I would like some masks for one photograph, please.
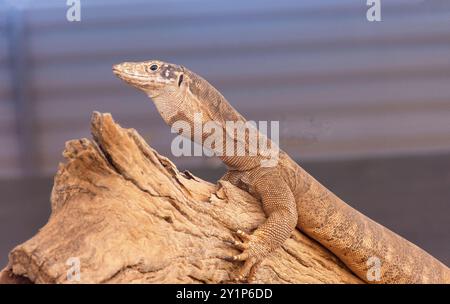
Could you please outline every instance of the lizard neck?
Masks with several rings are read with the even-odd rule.
[[[183,85],[176,89],[166,90],[157,96],[152,97],[164,121],[182,135],[212,151],[229,167],[241,170],[249,170],[261,165],[262,161],[268,158],[273,160],[273,157],[262,156],[259,144],[262,140],[273,147],[271,141],[257,130],[256,126],[249,124],[228,102],[223,95],[204,79],[190,71],[185,70]]]
[[[181,121],[190,125],[192,129],[200,122],[198,120],[200,116],[202,126],[211,122],[223,127],[224,132],[227,122],[247,122],[228,102],[223,95],[204,79],[185,68],[184,73],[184,80],[181,86],[177,87],[168,87],[161,91],[156,95],[150,96],[163,119],[170,127]],[[192,136],[190,139],[195,140]]]

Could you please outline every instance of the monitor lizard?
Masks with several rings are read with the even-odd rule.
[[[277,162],[273,166],[261,165],[270,158],[267,154],[259,153],[251,155],[247,153],[230,155],[223,153],[219,157],[227,166],[229,170],[221,179],[247,191],[260,200],[267,219],[251,235],[239,229],[236,232],[240,240],[233,240],[231,244],[243,252],[225,259],[233,261],[245,261],[236,278],[239,281],[252,280],[258,267],[267,256],[282,245],[291,235],[296,227],[331,251],[362,280],[372,283],[450,283],[450,275],[449,268],[425,251],[349,206],[310,175],[295,162],[282,150],[278,150]],[[184,121],[193,126],[195,113],[200,113],[202,125],[213,120],[224,132],[220,139],[235,138],[225,127],[227,121],[247,122],[213,86],[201,77],[183,66],[155,60],[140,62],[125,62],[113,66],[113,72],[120,78],[129,84],[141,90],[152,99],[164,121],[171,126],[178,121]],[[371,280],[367,275],[369,269],[368,260],[377,257],[381,263],[380,276],[378,280]],[[245,135],[243,140],[242,153],[250,150],[249,137]],[[258,132],[257,139],[267,139],[270,147],[276,147],[274,143]],[[201,137],[202,141],[209,135],[204,132]],[[191,133],[190,139],[199,142]]]

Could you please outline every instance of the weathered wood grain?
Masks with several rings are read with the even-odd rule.
[[[51,199],[52,213],[47,224],[31,239],[13,249],[9,256],[9,264],[3,273],[3,278],[9,278],[10,273],[37,283],[69,283],[67,273],[71,267],[65,263],[71,258],[78,258],[81,266],[80,282],[99,283],[213,283],[228,282],[240,265],[224,261],[219,257],[236,253],[225,241],[233,239],[233,230],[240,229],[251,231],[265,218],[259,203],[248,194],[226,182],[216,185],[204,181],[187,172],[179,172],[169,159],[160,155],[143,141],[135,130],[121,128],[109,114],[94,113],[92,120],[92,132],[94,140],[82,139],[67,142],[64,154],[67,163],[61,164],[55,178]],[[290,239],[264,263],[257,274],[256,281],[266,283],[361,283],[336,257],[313,240],[296,231]]]

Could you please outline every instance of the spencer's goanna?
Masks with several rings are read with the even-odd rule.
[[[448,267],[420,248],[352,208],[340,199],[306,172],[285,153],[280,149],[276,166],[261,165],[270,156],[261,154],[229,155],[225,152],[220,158],[230,170],[221,178],[243,189],[260,200],[267,217],[266,221],[251,234],[238,230],[241,241],[235,241],[233,245],[243,252],[228,259],[234,261],[245,261],[236,278],[240,280],[251,280],[262,261],[288,239],[296,227],[329,249],[359,277],[367,282],[368,260],[372,257],[379,258],[381,263],[380,280],[374,283],[450,283],[450,273]],[[126,62],[113,66],[113,72],[127,83],[141,90],[152,99],[165,122],[171,126],[177,121],[184,121],[193,126],[195,114],[201,114],[202,124],[213,121],[224,130],[223,136],[233,138],[233,134],[228,134],[225,127],[226,121],[241,122],[246,121],[211,84],[204,79],[183,66],[155,60],[140,62]],[[244,137],[244,150],[248,150],[250,145]],[[211,134],[202,134],[203,139]],[[265,136],[258,132],[258,138]],[[191,139],[196,140],[192,134]]]

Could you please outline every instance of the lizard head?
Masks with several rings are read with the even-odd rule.
[[[160,114],[167,124],[172,126],[175,121],[182,120],[192,124],[196,113],[201,113],[205,121],[213,120],[217,113],[235,113],[235,109],[227,109],[228,102],[220,102],[225,99],[221,94],[204,79],[182,66],[157,60],[150,60],[141,62],[126,62],[119,64],[113,66],[113,72],[121,79],[142,91],[151,98]],[[238,117],[233,117],[233,120],[243,119]]]
[[[113,71],[120,79],[144,92],[147,96],[151,98],[162,117],[169,125],[173,125],[173,119],[176,119],[178,112],[187,113],[196,108],[191,103],[185,101],[190,100],[185,98],[190,83],[188,70],[182,66],[157,60],[151,60],[140,62],[125,62],[113,66]]]
[[[184,67],[177,65],[164,62],[157,60],[149,60],[151,61],[135,62],[126,62],[114,65],[113,68],[113,72],[120,78],[129,84],[145,92],[150,97],[155,97],[166,91],[175,91],[180,87],[183,81],[183,77]]]

